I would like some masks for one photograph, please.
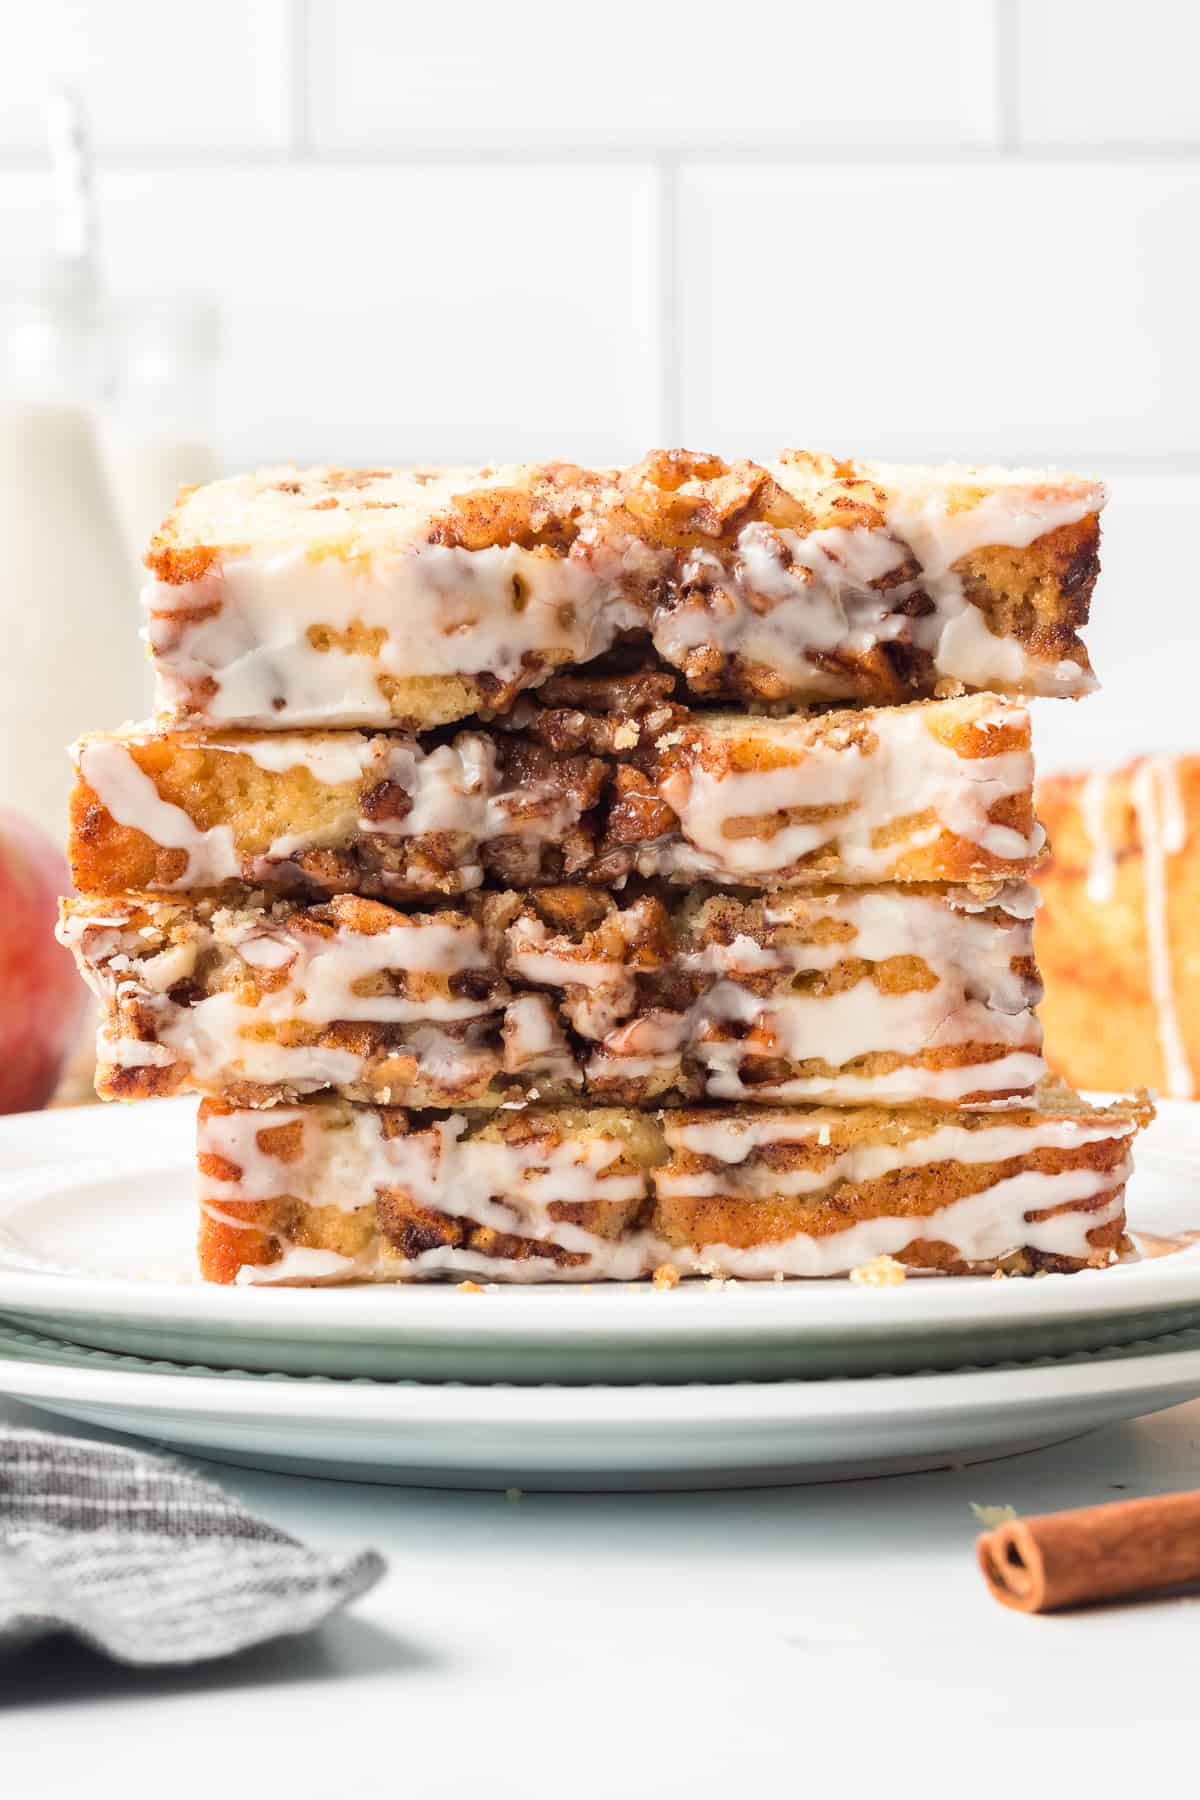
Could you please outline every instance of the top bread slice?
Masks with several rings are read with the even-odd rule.
[[[271,469],[184,492],[147,551],[150,643],[163,722],[278,729],[331,726],[427,728],[476,713],[499,715],[554,673],[619,653],[625,664],[677,671],[680,690],[704,699],[792,705],[835,700],[882,704],[965,691],[1077,695],[1094,685],[1081,637],[1097,572],[1102,485],[1089,479],[1028,470],[887,467],[787,451],[770,466],[678,451],[658,452],[623,470],[550,463],[471,469]]]

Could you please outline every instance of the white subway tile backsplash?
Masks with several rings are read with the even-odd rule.
[[[530,0],[515,9],[492,0],[461,0],[452,8],[398,6],[390,0],[311,0],[314,143],[328,148],[685,145],[978,144],[992,141],[994,126],[993,15],[991,0],[859,0],[851,9],[824,0],[765,0],[741,14],[721,0],[695,0],[686,8],[637,0],[611,0],[601,9]]]
[[[278,459],[437,461],[531,456],[624,459],[666,440],[743,455],[797,444],[880,456],[1055,461],[1116,472],[1090,640],[1104,692],[1086,703],[1038,705],[1042,764],[1111,762],[1136,750],[1200,742],[1191,689],[1196,610],[1190,536],[1200,505],[1200,369],[1193,351],[1196,243],[1200,230],[1200,109],[1194,97],[1200,11],[1175,0],[1142,0],[1137,9],[1085,0],[769,0],[738,13],[719,0],[681,7],[615,0],[596,10],[549,0],[461,0],[443,8],[358,0],[42,0],[6,20],[0,57],[0,297],[30,284],[50,235],[50,183],[29,156],[44,149],[44,90],[56,78],[81,89],[103,166],[97,187],[106,276],[117,297],[200,290],[218,300],[226,329],[214,424],[225,467]]]
[[[1200,107],[1197,103],[1196,67],[1200,54],[1200,12],[1185,0],[1140,0],[1136,7],[1086,0],[1001,0],[1017,6],[1017,58],[1019,74],[1018,128],[1021,142],[1034,146],[1200,145]]]
[[[1200,453],[1200,368],[1195,357],[1194,248],[1200,217],[1200,167],[1160,163],[1092,168],[1008,160],[949,168],[942,162],[898,166],[692,165],[681,176],[679,236],[679,348],[683,438],[698,447],[797,445],[899,456],[1028,458],[1155,457]]]
[[[290,0],[204,0],[200,7],[171,0],[42,0],[37,6],[18,8],[4,30],[4,54],[0,56],[0,151],[42,151],[46,138],[44,102],[50,84],[66,81],[85,97],[95,145],[102,152],[213,151],[279,148],[287,141],[290,116]]]
[[[618,167],[506,168],[259,167],[144,173],[114,167],[101,173],[100,195],[111,284],[118,294],[190,288],[217,298],[227,326],[217,417],[223,454],[235,466],[268,459],[425,461],[539,455],[616,457],[640,451],[660,434],[656,259],[657,193],[654,172],[629,163]]]

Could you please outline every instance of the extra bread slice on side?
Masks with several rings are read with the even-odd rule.
[[[620,643],[639,643],[651,663],[677,671],[695,695],[779,704],[841,699],[880,704],[964,689],[1073,695],[1093,685],[1080,635],[1097,573],[1101,484],[1047,471],[888,468],[787,451],[773,467],[678,451],[653,453],[628,469],[589,469],[558,463],[472,469],[270,469],[185,491],[149,547],[148,627],[162,719],[230,727],[433,727],[476,713],[502,713],[554,673],[592,663]]]
[[[1200,756],[1141,758],[1117,770],[1047,776],[1038,787],[1051,835],[1052,855],[1039,877],[1045,897],[1036,935],[1046,974],[1044,1017],[1049,1055],[1055,1067],[1077,1085],[1114,1092],[1131,1083],[1144,1084],[1176,1098],[1192,1098],[1200,1086],[1200,783]]]

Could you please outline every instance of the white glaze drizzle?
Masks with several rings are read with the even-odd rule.
[[[794,1277],[828,1277],[844,1274],[882,1255],[895,1255],[915,1240],[947,1243],[961,1261],[990,1263],[1023,1248],[1047,1254],[1085,1260],[1096,1255],[1087,1234],[1121,1216],[1124,1185],[1132,1169],[1128,1161],[1108,1172],[1075,1167],[1052,1175],[1026,1170],[927,1214],[861,1220],[833,1234],[804,1234],[743,1249],[715,1243],[696,1248],[671,1248],[670,1259],[682,1270],[752,1279],[769,1279],[777,1270]],[[1089,1200],[1107,1192],[1113,1196],[1106,1206],[1058,1213],[1048,1219],[1030,1219],[1032,1211]]]
[[[858,1074],[837,1068],[830,1074],[789,1077],[769,1082],[744,1080],[744,1068],[726,1068],[716,1056],[707,1059],[714,1065],[706,1081],[706,1095],[713,1100],[782,1103],[814,1103],[904,1105],[926,1102],[950,1107],[971,1096],[973,1104],[989,1104],[987,1096],[1004,1095],[1006,1105],[1017,1105],[1046,1073],[1045,1058],[1038,1052],[1011,1051],[989,1059],[934,1070],[907,1062],[885,1072]]]
[[[176,888],[217,885],[239,874],[230,826],[222,824],[202,831],[183,809],[163,799],[149,776],[139,766],[119,739],[96,738],[77,746],[76,755],[80,772],[116,823],[144,832],[153,842],[186,852],[186,864],[180,876],[170,885]]]
[[[577,1065],[564,1029],[546,995],[522,995],[508,1003],[504,1011],[503,1034],[504,1043],[503,1064],[505,1072],[562,1081],[578,1086],[582,1084],[583,1076]]]
[[[385,743],[356,732],[332,733],[320,735],[281,732],[270,736],[249,736],[235,740],[207,739],[205,749],[244,756],[267,772],[284,773],[298,768],[305,770],[321,786],[339,786],[357,782],[378,758]]]
[[[754,1197],[821,1192],[838,1180],[856,1183],[873,1180],[902,1169],[952,1162],[971,1164],[1007,1161],[1043,1149],[1072,1149],[1133,1134],[1133,1122],[1038,1119],[1032,1124],[1007,1122],[1004,1113],[988,1115],[986,1123],[972,1129],[948,1122],[923,1131],[915,1128],[898,1142],[857,1142],[817,1166],[783,1170],[758,1158],[764,1148],[815,1141],[822,1148],[821,1131],[829,1128],[829,1121],[767,1113],[758,1118],[713,1119],[684,1125],[667,1122],[664,1133],[669,1146],[721,1162],[722,1169],[668,1169],[657,1173],[658,1191],[665,1196],[749,1195]]]
[[[378,1115],[368,1107],[339,1113],[315,1106],[213,1114],[199,1121],[198,1152],[217,1155],[241,1172],[230,1180],[200,1173],[201,1204],[290,1196],[315,1205],[333,1205],[350,1212],[370,1203],[379,1189],[401,1188],[415,1204],[481,1225],[572,1248],[580,1228],[550,1216],[551,1205],[600,1202],[627,1205],[646,1196],[647,1175],[609,1172],[627,1150],[621,1138],[596,1130],[586,1135],[553,1128],[521,1142],[467,1135],[467,1118],[456,1114],[407,1135],[385,1138]],[[303,1135],[301,1153],[282,1162],[261,1144],[263,1130],[300,1119]]]
[[[290,1285],[322,1285],[345,1282],[368,1272],[367,1266],[356,1259],[328,1250],[286,1244],[278,1260],[268,1265],[241,1265],[235,1278],[235,1284],[240,1286],[261,1285],[283,1286]],[[207,1210],[211,1217],[214,1211],[210,1206]],[[230,1221],[239,1226],[243,1221]]]
[[[1094,685],[1077,663],[1046,664],[1015,639],[994,634],[953,567],[962,557],[991,546],[1026,548],[1044,534],[1079,521],[1097,508],[1096,489],[1086,489],[1055,502],[1016,487],[984,496],[976,505],[950,513],[944,493],[893,497],[884,526],[828,527],[803,534],[753,521],[740,532],[731,568],[710,550],[693,551],[684,568],[684,581],[718,590],[717,606],[684,605],[655,618],[655,647],[671,662],[683,665],[689,652],[709,644],[785,675],[794,690],[815,695],[844,692],[836,676],[807,660],[807,650],[865,653],[877,644],[909,639],[929,654],[938,673],[978,689],[1028,687],[1051,692],[1082,693]],[[911,555],[920,567],[916,578],[882,589],[875,585],[909,561]],[[928,608],[913,618],[904,611],[903,602],[920,593]]]
[[[429,833],[454,832],[483,843],[504,836],[533,836],[550,842],[558,839],[579,820],[580,810],[570,794],[553,788],[548,782],[528,781],[517,787],[506,786],[499,769],[494,742],[478,733],[462,732],[452,742],[425,753],[416,744],[404,754],[394,753],[389,777],[411,794],[411,810],[397,820],[361,821],[362,829],[396,837],[409,837]]]
[[[919,586],[934,604],[933,614],[915,622],[915,641],[934,648],[938,669],[973,686],[1006,685],[1022,681],[1028,672],[1028,657],[1020,643],[993,635],[979,609],[967,600],[964,584],[954,567],[963,557],[988,547],[1026,548],[1047,533],[1080,521],[1097,506],[1094,489],[1053,501],[1018,487],[1002,487],[969,507],[950,513],[944,496],[933,492],[922,499],[901,493],[892,499],[887,510],[888,526],[910,546],[922,570]],[[1070,663],[1058,677],[1063,692],[1080,693],[1092,686],[1078,666]]]
[[[865,753],[854,740],[814,737],[804,728],[790,733],[786,720],[764,734],[775,757],[794,738],[794,759],[763,770],[711,772],[697,756],[661,779],[660,790],[679,817],[682,834],[695,853],[695,872],[726,877],[760,878],[783,871],[815,851],[833,846],[850,879],[864,882],[888,879],[905,853],[934,842],[944,831],[976,845],[989,862],[1025,864],[1041,850],[1045,835],[1036,823],[1028,837],[988,816],[1001,800],[1028,792],[1033,776],[1032,754],[1026,749],[1004,751],[990,757],[962,757],[928,730],[923,707],[878,711],[870,718],[876,746]],[[1025,711],[999,703],[974,723],[978,728],[1025,722]],[[927,813],[935,815],[935,824],[914,825],[906,836],[880,845],[876,840],[883,829]],[[843,808],[828,818],[778,825],[777,815],[793,809]],[[764,819],[763,833],[730,834],[733,820]]]
[[[1156,759],[1161,794],[1163,847],[1167,854],[1179,854],[1186,848],[1188,833],[1187,817],[1183,798],[1178,758],[1165,756]]]
[[[211,994],[187,1006],[164,1006],[158,1037],[187,1065],[196,1082],[218,1088],[234,1071],[243,1079],[265,1084],[283,1083],[307,1092],[326,1085],[349,1086],[362,1076],[367,1060],[360,1052],[318,1045],[286,1045],[260,1028],[298,1022],[319,1027],[341,1022],[420,1025],[483,1019],[494,1010],[495,1001],[452,994],[447,983],[456,972],[490,967],[478,926],[466,919],[456,926],[411,921],[371,935],[343,931],[331,939],[295,931],[285,935],[295,954],[284,983],[245,1002],[230,988]],[[358,992],[378,974],[403,978],[404,992]],[[452,1047],[452,1067],[442,1063],[441,1074],[445,1080],[463,1079],[465,1047]],[[433,1051],[448,1047],[436,1039],[424,1041],[426,1075],[434,1073]],[[248,939],[257,949],[263,939],[256,934]],[[414,1035],[413,1050],[423,1047]]]
[[[147,637],[155,659],[160,709],[197,712],[188,702],[193,683],[216,682],[201,715],[213,723],[273,726],[390,725],[392,712],[379,687],[380,675],[402,680],[489,673],[505,680],[522,679],[527,655],[572,662],[588,661],[610,646],[619,630],[637,625],[640,614],[613,579],[574,560],[509,546],[469,550],[424,544],[401,552],[379,550],[367,557],[314,556],[301,548],[263,557],[231,557],[198,581],[180,584],[150,582],[142,596],[150,615]],[[379,636],[377,649],[317,648],[310,634],[346,632],[356,627]]]
[[[1086,896],[1093,904],[1104,905],[1111,900],[1115,891],[1116,871],[1116,856],[1107,823],[1107,813],[1111,788],[1111,778],[1107,772],[1098,769],[1088,776],[1080,792],[1080,807],[1081,819],[1090,843],[1090,852],[1085,885]]]

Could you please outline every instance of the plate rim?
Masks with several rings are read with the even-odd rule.
[[[699,1347],[719,1336],[727,1345],[826,1344],[850,1330],[864,1343],[932,1332],[940,1336],[971,1331],[982,1339],[1025,1325],[1069,1325],[1142,1313],[1163,1316],[1200,1305],[1200,1246],[1135,1265],[1027,1280],[915,1277],[896,1288],[882,1289],[843,1281],[727,1282],[715,1294],[702,1283],[684,1283],[665,1293],[643,1284],[593,1283],[585,1296],[577,1287],[500,1285],[482,1295],[462,1296],[453,1284],[367,1284],[346,1288],[221,1287],[201,1282],[19,1266],[0,1242],[0,1314],[43,1320],[164,1325],[196,1335],[221,1329],[264,1338],[318,1332],[330,1346],[378,1343],[390,1348],[500,1344],[546,1350],[569,1335],[573,1346],[594,1350],[618,1338],[630,1346]],[[182,1173],[189,1167],[178,1125],[197,1102],[186,1098],[156,1102],[152,1108],[86,1107],[67,1112],[19,1114],[0,1120],[0,1161],[14,1142],[26,1159],[0,1169],[0,1228],[8,1206],[34,1201],[39,1188],[64,1193],[87,1183],[78,1165],[81,1145],[113,1175],[113,1151],[145,1173],[161,1161],[164,1174]],[[1200,1185],[1200,1101],[1159,1102],[1164,1137],[1182,1128],[1192,1139],[1191,1159]],[[1175,1152],[1149,1142],[1141,1153],[1144,1168],[1162,1155],[1172,1176]]]
[[[90,1349],[16,1330],[0,1321],[0,1390],[37,1406],[37,1396],[132,1408],[153,1417],[198,1414],[269,1418],[320,1427],[382,1424],[496,1430],[515,1423],[581,1430],[615,1424],[671,1429],[695,1424],[761,1427],[808,1420],[815,1424],[853,1416],[864,1428],[909,1416],[915,1404],[951,1415],[967,1406],[1008,1413],[1062,1395],[1081,1399],[1179,1392],[1179,1400],[1200,1396],[1200,1327],[1120,1348],[1038,1358],[1030,1363],[911,1373],[759,1381],[564,1385],[383,1380],[229,1370],[151,1361],[124,1353]],[[11,1355],[14,1338],[31,1346],[25,1354]],[[36,1353],[40,1342],[56,1359],[47,1361]]]

